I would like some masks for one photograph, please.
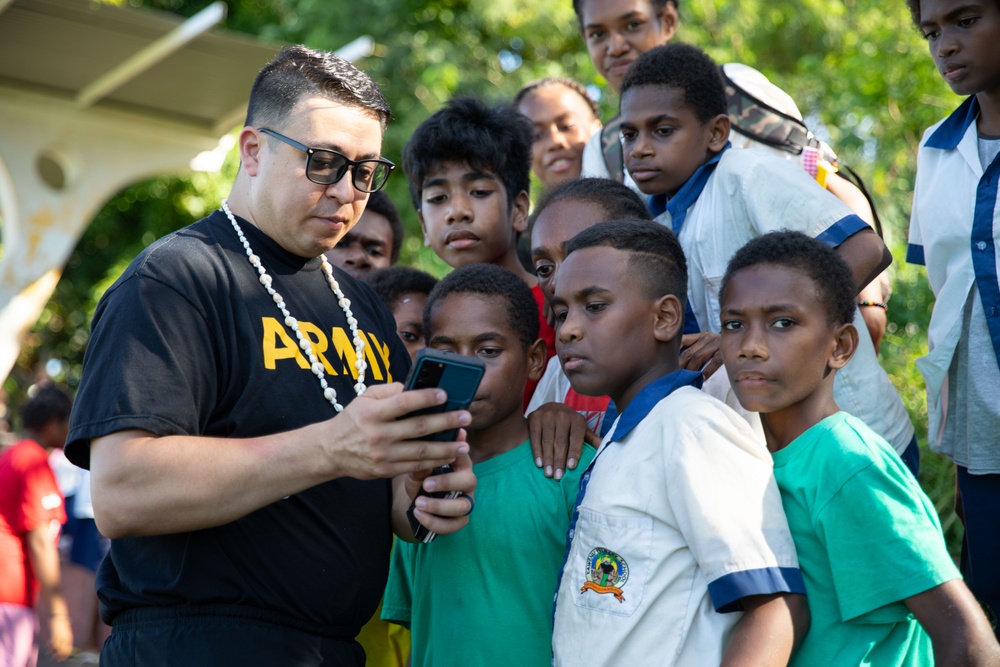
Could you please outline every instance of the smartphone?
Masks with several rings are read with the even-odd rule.
[[[405,383],[405,389],[441,388],[447,393],[447,399],[444,404],[419,411],[407,416],[445,412],[467,409],[473,400],[485,370],[485,363],[479,359],[431,349],[423,348],[417,354]],[[420,523],[413,514],[415,505],[411,504],[407,516],[412,531],[417,540],[424,543],[432,542],[436,535]],[[426,440],[453,441],[458,437],[458,429],[452,429],[427,436]],[[453,498],[459,496],[459,492],[438,492],[429,494],[421,488],[418,494],[442,498]],[[450,473],[451,465],[433,469],[432,474]]]

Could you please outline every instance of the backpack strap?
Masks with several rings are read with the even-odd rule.
[[[624,159],[620,136],[621,116],[615,116],[601,129],[601,150],[610,178],[620,183],[624,182]]]

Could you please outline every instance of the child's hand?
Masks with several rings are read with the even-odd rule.
[[[720,335],[709,332],[699,332],[701,333],[683,335],[681,341],[681,353],[679,358],[680,368],[690,370],[701,371],[705,379],[709,378],[712,374],[722,366],[722,358],[720,348]]]
[[[404,475],[407,500],[416,498],[413,516],[429,530],[440,535],[452,534],[469,523],[469,517],[475,504],[473,497],[477,485],[476,475],[472,471],[472,461],[467,452],[459,455],[451,465],[451,471],[440,475],[428,475],[426,471]],[[456,498],[437,498],[426,495],[417,495],[421,488],[428,493],[459,492]],[[466,438],[463,430],[459,436],[460,441]]]
[[[542,405],[528,416],[529,436],[533,455],[537,466],[543,468],[545,476],[561,479],[565,469],[574,469],[578,463],[584,441],[595,447],[600,444],[600,438],[587,428],[586,420],[581,414],[571,407],[561,403],[553,402]]]

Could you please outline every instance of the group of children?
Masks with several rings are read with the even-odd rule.
[[[911,9],[947,82],[970,99],[921,142],[908,260],[926,262],[937,301],[930,328],[932,352],[919,363],[928,380],[931,442],[954,458],[967,528],[963,570],[974,598],[945,548],[935,509],[916,482],[918,457],[912,425],[877,359],[869,325],[858,309],[859,291],[885,269],[892,257],[864,219],[796,163],[732,146],[726,84],[717,65],[699,49],[669,42],[678,18],[671,0],[579,1],[575,5],[593,62],[621,96],[613,144],[596,142],[603,155],[618,147],[629,179],[588,178],[584,145],[602,134],[594,105],[573,82],[550,78],[524,88],[513,107],[491,108],[472,98],[455,99],[421,125],[405,147],[403,165],[426,242],[454,271],[439,282],[411,268],[382,268],[362,275],[385,300],[412,355],[422,345],[484,359],[487,371],[473,406],[468,438],[479,484],[469,527],[428,544],[396,544],[381,618],[412,630],[412,665],[509,664],[998,665],[995,607],[1000,452],[990,440],[1000,424],[1000,287],[997,280],[1000,159],[1000,62],[992,51],[1000,36],[1000,2],[910,1]],[[569,450],[569,463],[539,475],[528,437],[536,414],[569,419],[570,441],[600,445]],[[371,206],[355,230],[354,266],[398,255],[401,229],[389,214],[371,224]],[[547,190],[529,217],[529,170],[533,167]]]

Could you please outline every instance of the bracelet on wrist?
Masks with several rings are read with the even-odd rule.
[[[876,307],[880,308],[884,311],[888,311],[888,306],[886,302],[868,301],[858,301],[857,304],[860,307]]]

